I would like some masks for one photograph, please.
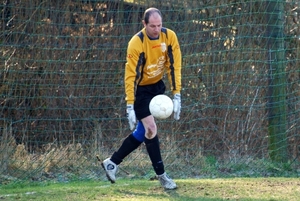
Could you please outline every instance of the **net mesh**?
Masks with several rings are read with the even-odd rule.
[[[105,1],[87,0],[43,1],[35,0],[7,1],[1,3],[1,34],[0,49],[1,53],[0,92],[1,115],[0,120],[0,179],[1,183],[19,180],[43,180],[52,179],[63,181],[72,179],[103,178],[103,173],[95,156],[98,155],[101,160],[111,155],[130,132],[125,113],[124,87],[123,78],[127,44],[130,38],[142,28],[142,16],[145,9],[151,6],[159,8],[163,15],[163,26],[173,29],[177,33],[183,56],[182,82],[183,84],[181,121],[175,121],[171,118],[157,121],[162,153],[167,170],[178,177],[225,176],[231,175],[238,176],[292,174],[285,171],[297,172],[299,168],[300,139],[299,132],[299,87],[299,30],[298,1],[218,0],[169,0],[165,1],[141,0]],[[142,145],[123,162],[120,176],[136,175],[145,176],[154,174],[144,147]],[[167,95],[172,96],[168,90]]]

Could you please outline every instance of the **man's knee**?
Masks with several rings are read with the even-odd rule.
[[[157,128],[155,123],[147,125],[147,128],[145,128],[146,130],[146,138],[148,139],[152,139],[156,136],[157,132]]]
[[[133,134],[133,135],[138,141],[143,142],[144,142],[145,136],[145,129],[142,123],[142,122],[139,121],[137,127],[132,134]]]

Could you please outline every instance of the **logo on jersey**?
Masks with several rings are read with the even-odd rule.
[[[166,44],[165,43],[161,43],[161,48],[162,52],[165,52],[167,48],[166,49]]]
[[[153,78],[158,76],[162,76],[162,75],[164,72],[164,65],[166,61],[166,60],[165,56],[160,56],[158,59],[156,64],[151,64],[147,66],[148,76],[148,78]]]

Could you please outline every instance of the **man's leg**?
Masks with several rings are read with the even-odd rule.
[[[154,169],[154,170],[156,173],[161,184],[164,188],[169,190],[176,189],[177,187],[176,183],[170,178],[168,176],[165,172],[160,150],[159,141],[157,134],[153,139],[145,139],[146,148],[147,150]]]
[[[159,141],[157,134],[154,138],[150,139],[145,138],[145,143],[148,154],[152,163],[152,165],[156,174],[159,175],[163,174],[165,172],[164,167],[164,166],[161,155]]]
[[[156,173],[161,184],[165,189],[173,189],[177,188],[176,184],[173,180],[169,178],[165,172],[164,168],[164,164],[162,160],[159,141],[157,134],[157,129],[155,121],[153,116],[151,115],[144,118],[142,120],[145,130],[145,140],[144,140],[148,154],[152,163],[155,173]]]
[[[124,158],[130,154],[133,151],[140,146],[140,145],[144,140],[145,130],[143,125],[140,121],[135,131],[126,138],[125,139],[119,149],[115,152],[114,153],[111,158],[108,158],[103,161],[101,165],[103,165],[102,166],[106,172],[107,178],[113,183],[114,183],[116,179],[115,175],[117,171],[118,165],[122,162]]]

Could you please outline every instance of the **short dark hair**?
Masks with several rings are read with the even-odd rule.
[[[161,16],[159,17],[162,17],[162,15],[159,9],[152,7],[150,8],[148,8],[144,13],[143,19],[146,24],[150,23],[149,22],[149,19],[152,14],[156,12],[157,13]]]

